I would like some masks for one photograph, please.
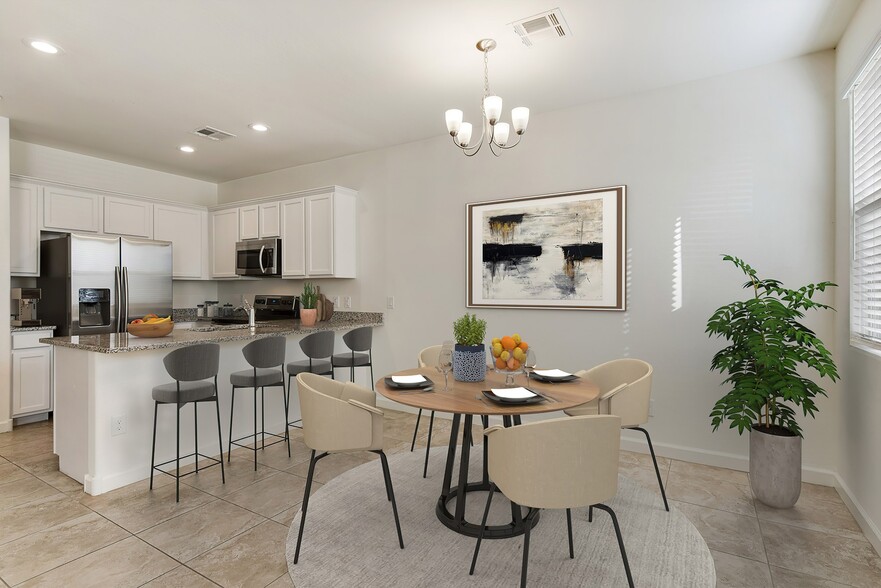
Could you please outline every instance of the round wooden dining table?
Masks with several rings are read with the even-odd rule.
[[[468,482],[473,416],[480,416],[486,428],[489,416],[502,416],[504,426],[519,425],[523,415],[560,411],[592,401],[600,395],[597,386],[582,378],[566,382],[546,383],[520,375],[516,377],[515,386],[524,386],[543,397],[542,401],[531,404],[500,404],[489,400],[482,394],[483,390],[505,388],[505,375],[489,369],[483,382],[457,382],[450,374],[448,390],[443,391],[443,376],[433,368],[416,368],[400,371],[379,379],[376,383],[376,391],[388,399],[415,408],[453,414],[453,418],[441,492],[435,509],[438,519],[447,527],[461,534],[477,537],[481,524],[467,521],[465,515],[467,493],[477,491],[490,491],[487,463],[487,444],[483,443],[483,466],[481,480]],[[484,538],[501,538],[517,536],[525,532],[524,519],[538,523],[538,512],[529,520],[518,505],[512,504],[512,520],[508,524],[487,526]],[[385,377],[421,374],[435,383],[431,392],[394,388],[386,385]],[[458,484],[451,487],[460,425],[463,429]],[[456,498],[455,511],[451,512],[447,503]]]

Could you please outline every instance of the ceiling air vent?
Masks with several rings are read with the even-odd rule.
[[[216,141],[221,141],[237,137],[233,134],[210,126],[204,126],[193,131],[193,134]]]
[[[568,37],[571,33],[559,8],[550,11],[532,16],[521,20],[510,23],[525,46],[530,47],[537,42],[543,42]]]

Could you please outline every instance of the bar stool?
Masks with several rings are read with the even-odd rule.
[[[257,436],[261,435],[261,450],[266,448],[265,439],[267,435],[278,439],[270,443],[269,446],[286,441],[290,458],[290,446],[287,425],[283,435],[265,432],[265,387],[282,387],[283,391],[284,412],[285,424],[288,418],[288,403],[284,380],[284,366],[286,342],[285,337],[268,337],[253,341],[244,347],[242,351],[245,359],[252,368],[229,374],[232,387],[229,438],[228,462],[231,458],[231,448],[233,444],[254,451],[254,469],[257,470]],[[235,393],[237,388],[254,388],[254,433],[233,440],[232,436],[233,417],[235,402]],[[257,388],[261,389],[261,430],[257,431]],[[253,437],[253,448],[239,442]]]
[[[372,361],[372,327],[361,327],[352,330],[343,335],[343,340],[350,351],[349,353],[336,354],[332,356],[332,369],[347,367],[350,368],[350,380],[354,382],[355,367],[369,367],[371,388],[375,390]]]
[[[176,382],[156,386],[151,390],[154,401],[154,416],[152,441],[150,487],[152,491],[154,470],[158,470],[176,479],[176,501],[179,502],[180,477],[199,472],[199,456],[213,462],[201,469],[221,464],[222,482],[225,484],[225,474],[222,459],[222,443],[220,417],[217,389],[217,376],[219,368],[219,345],[210,343],[190,346],[173,351],[165,356],[163,362],[168,373]],[[159,464],[155,464],[156,435],[158,408],[160,404],[177,404],[176,433],[176,458]],[[198,453],[198,406],[199,402],[214,402],[216,406],[220,459]],[[186,404],[192,402],[194,407],[194,430],[195,448],[193,453],[184,456],[180,456],[180,410]],[[180,474],[180,460],[195,456],[195,470],[184,474]],[[176,469],[174,474],[160,468],[172,462],[176,462]]]
[[[301,373],[312,373],[318,375],[330,375],[332,380],[334,377],[331,359],[333,354],[334,344],[334,334],[331,330],[311,334],[301,339],[299,344],[307,359],[290,362],[285,366],[288,374],[287,393],[287,404],[290,410],[291,404],[290,399],[292,378]],[[288,423],[288,426],[297,426],[297,423],[302,423],[302,418]]]

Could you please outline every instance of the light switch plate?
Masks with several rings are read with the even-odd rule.
[[[395,297],[393,296],[388,296],[387,299],[387,308],[390,309],[394,309],[395,307]]]

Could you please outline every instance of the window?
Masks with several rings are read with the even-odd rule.
[[[853,340],[881,346],[881,58],[877,50],[859,77],[851,92],[852,148],[852,234],[853,242],[851,276],[851,335]]]

